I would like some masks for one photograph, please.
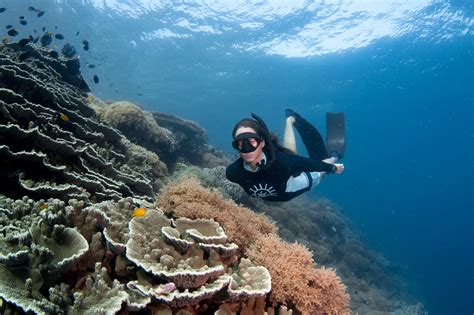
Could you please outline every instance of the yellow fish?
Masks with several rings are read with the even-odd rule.
[[[64,122],[68,122],[69,120],[69,119],[68,115],[67,115],[63,113],[62,114],[61,112],[60,117]]]
[[[132,213],[132,217],[142,217],[146,215],[147,211],[145,208],[139,207],[140,208],[135,208]]]
[[[41,211],[46,210],[48,209],[48,205],[43,203],[43,205],[42,203],[39,207]]]

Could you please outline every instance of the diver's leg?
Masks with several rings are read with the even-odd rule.
[[[286,118],[285,130],[284,133],[283,146],[295,154],[297,154],[296,142],[295,133],[294,135],[293,125],[295,121],[295,118],[290,116]]]
[[[326,148],[324,141],[321,135],[317,129],[310,123],[303,118],[298,114],[290,109],[286,109],[286,116],[295,118],[294,126],[297,130],[308,152],[309,158],[317,160],[323,160],[329,157]]]

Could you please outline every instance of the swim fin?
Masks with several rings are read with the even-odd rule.
[[[327,112],[326,115],[326,126],[327,130],[326,135],[326,143],[327,151],[330,156],[337,156],[338,160],[343,158],[345,151],[345,141],[346,143],[345,134],[345,114],[341,112],[342,113],[331,113]]]

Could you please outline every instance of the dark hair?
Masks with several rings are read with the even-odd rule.
[[[266,144],[263,150],[268,158],[267,162],[262,168],[264,169],[270,167],[274,160],[276,151],[282,151],[292,153],[291,151],[287,149],[280,145],[278,141],[278,137],[268,129],[266,125],[261,118],[252,113],[252,115],[255,119],[245,118],[236,123],[232,131],[232,138],[235,138],[235,134],[237,130],[241,127],[246,127],[251,128],[261,137],[262,137]]]
[[[260,136],[266,140],[268,140],[264,137],[267,132],[263,126],[259,124],[256,120],[247,118],[245,118],[236,123],[232,131],[232,137],[235,138],[235,134],[238,128],[245,127],[251,128]]]

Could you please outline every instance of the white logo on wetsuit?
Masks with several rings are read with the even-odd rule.
[[[257,185],[255,185],[249,189],[252,193],[252,196],[258,198],[265,198],[271,196],[277,196],[276,190],[272,187],[274,186],[268,186],[266,183],[264,187],[260,183],[258,188]]]

